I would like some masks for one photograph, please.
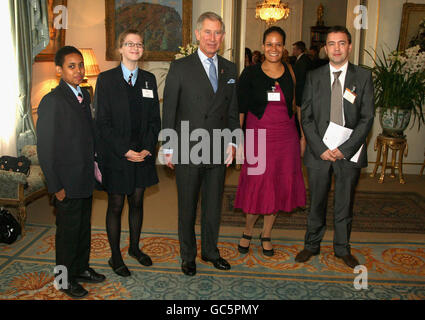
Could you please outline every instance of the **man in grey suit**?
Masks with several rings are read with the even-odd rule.
[[[221,17],[208,11],[199,17],[195,32],[200,48],[192,55],[172,62],[167,77],[164,92],[163,119],[163,128],[176,130],[178,134],[178,146],[164,150],[166,165],[173,169],[175,163],[176,180],[178,192],[178,230],[183,274],[191,276],[196,275],[196,266],[197,246],[194,228],[198,201],[200,190],[202,199],[201,234],[201,252],[202,260],[212,262],[217,269],[224,270],[230,270],[230,264],[221,257],[217,245],[221,214],[221,209],[226,167],[231,164],[235,155],[235,145],[225,143],[221,150],[226,149],[227,156],[223,153],[217,154],[217,149],[211,148],[201,150],[202,156],[202,161],[194,161],[194,147],[198,141],[189,141],[189,136],[186,141],[183,126],[188,124],[188,133],[203,132],[213,141],[213,130],[235,130],[241,127],[239,123],[235,80],[237,76],[236,65],[217,55],[224,38],[225,28]]]
[[[329,57],[330,63],[312,71],[308,74],[302,104],[302,124],[307,142],[307,146],[304,157],[304,162],[308,171],[310,198],[310,210],[304,248],[294,259],[298,262],[306,262],[312,256],[320,253],[320,244],[326,229],[326,212],[328,200],[328,194],[331,184],[333,174],[335,178],[334,201],[334,252],[336,257],[342,259],[349,267],[354,268],[360,263],[351,253],[349,245],[353,215],[354,192],[359,179],[361,168],[367,166],[367,153],[366,138],[373,124],[374,114],[374,102],[372,77],[371,72],[347,62],[352,48],[351,41],[351,35],[345,27],[335,26],[328,30],[326,45],[326,51]],[[331,150],[322,141],[330,122],[353,130],[348,140],[335,149]],[[351,159],[361,147],[361,152],[357,161]]]

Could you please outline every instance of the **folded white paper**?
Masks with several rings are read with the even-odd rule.
[[[337,148],[349,139],[353,131],[352,129],[341,126],[331,121],[328,127],[323,138],[323,142],[331,151]],[[357,163],[363,147],[363,144],[356,153],[350,160]]]

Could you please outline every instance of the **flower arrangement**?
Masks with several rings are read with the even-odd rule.
[[[187,44],[186,47],[180,46],[179,47],[180,52],[175,55],[175,58],[176,60],[190,55],[194,53],[198,48],[198,45],[196,44]]]
[[[417,117],[419,121],[418,125],[425,124],[425,119],[423,113],[423,106],[425,102],[425,52],[421,52],[421,47],[418,45],[408,49],[403,52],[394,51],[387,55],[382,49],[382,57],[375,58],[366,50],[367,54],[371,57],[375,65],[371,67],[364,66],[371,70],[373,75],[375,94],[375,107],[381,109],[381,113],[392,109],[411,110],[414,117],[413,126]]]

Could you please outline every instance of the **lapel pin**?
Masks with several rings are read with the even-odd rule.
[[[221,74],[224,74],[224,69],[221,69]]]

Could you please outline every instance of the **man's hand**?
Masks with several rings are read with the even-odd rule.
[[[174,164],[172,162],[172,158],[173,154],[171,153],[169,154],[164,154],[164,157],[165,163],[170,169],[174,170]]]
[[[334,162],[336,161],[336,158],[332,151],[328,149],[329,150],[327,150],[320,156],[322,160]]]
[[[335,149],[331,151],[334,156],[337,160],[341,160],[345,158],[344,156],[338,148]]]
[[[144,156],[142,156],[141,152],[136,152],[132,150],[129,150],[125,155],[128,161],[135,162],[143,162],[144,160]]]
[[[229,144],[227,148],[226,153],[228,155],[226,160],[225,161],[226,167],[228,167],[232,164],[234,157],[235,159],[236,152],[236,148],[233,146]]]
[[[57,199],[58,200],[62,202],[65,198],[66,197],[66,193],[64,189],[61,190],[55,193],[55,195]]]

